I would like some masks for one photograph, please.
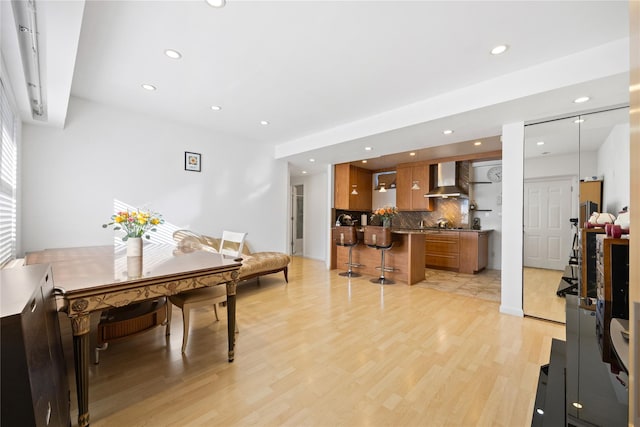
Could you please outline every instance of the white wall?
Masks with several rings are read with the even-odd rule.
[[[472,214],[476,218],[480,218],[482,229],[491,229],[495,230],[489,236],[489,246],[488,269],[501,269],[502,248],[502,182],[489,184],[472,184],[470,197],[476,202],[478,209],[491,210],[490,212],[476,212]],[[499,160],[493,161],[476,162],[472,163],[472,168],[471,175],[472,181],[487,182],[487,171],[492,167],[503,163]]]
[[[603,204],[604,208],[600,211],[612,213],[617,216],[618,212],[625,206],[629,206],[630,196],[630,131],[629,124],[624,124],[616,125],[598,151],[597,175],[603,177]]]
[[[374,189],[372,192],[372,210],[388,206],[396,206],[396,189],[389,189],[385,192],[381,192]],[[375,188],[375,178],[373,178],[374,182],[372,183],[374,184],[373,188]]]
[[[524,122],[519,122],[504,125],[502,131],[503,192],[502,229],[502,263],[501,286],[501,299],[500,312],[520,316],[524,315],[522,305],[522,259],[523,235],[523,162]]]
[[[286,251],[287,202],[286,198],[288,178],[286,162],[273,160],[273,147],[250,144],[205,130],[116,109],[72,97],[66,129],[59,129],[30,125],[23,127],[23,247],[26,252],[47,248],[107,244],[112,243],[114,232],[101,228],[112,214],[114,198],[137,207],[148,207],[162,213],[167,222],[205,234],[220,235],[223,229],[249,232],[248,241],[253,250]],[[202,173],[184,171],[184,151],[202,153]]]
[[[309,258],[326,261],[327,253],[327,230],[331,223],[329,216],[329,209],[327,209],[328,189],[327,181],[329,178],[326,172],[303,177],[291,178],[292,185],[298,185],[302,184],[304,187],[304,214],[303,227],[304,233],[303,254],[305,258]]]
[[[588,154],[581,155],[580,162],[576,153],[553,156],[531,157],[525,159],[524,175],[524,179],[574,176],[586,176],[595,174],[596,170],[596,157],[594,152]]]

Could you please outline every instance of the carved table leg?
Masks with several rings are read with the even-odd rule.
[[[236,291],[238,272],[234,271],[232,274],[232,281],[226,284],[227,294],[227,304],[228,326],[228,340],[229,346],[228,361],[233,363],[234,357],[236,318]]]
[[[73,334],[74,358],[75,376],[76,380],[78,411],[78,427],[84,427],[89,426],[88,389],[88,371],[90,354],[89,345],[90,318],[88,314],[71,318]]]

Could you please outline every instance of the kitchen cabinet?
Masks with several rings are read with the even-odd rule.
[[[1,411],[2,425],[13,426],[71,426],[69,407],[69,388],[63,352],[51,270],[48,265],[34,265],[0,270],[0,282],[2,289],[1,314],[1,343],[0,347],[1,369]]]
[[[487,267],[488,261],[488,238],[490,230],[474,231],[466,230],[464,231],[430,231],[426,233],[425,246],[425,267],[450,270],[468,274],[473,274]]]
[[[479,271],[487,267],[488,261],[488,234],[480,232],[460,232],[459,235],[460,240],[459,243],[459,272],[469,274]]]
[[[365,211],[371,211],[372,207],[372,171],[356,167],[347,163],[335,165],[334,174],[335,183],[334,186],[334,206],[336,209]],[[353,194],[354,190],[358,194]]]
[[[429,267],[459,270],[459,236],[460,232],[454,231],[434,231],[426,233],[425,244],[425,266]]]
[[[396,204],[399,211],[429,211],[433,210],[433,199],[423,197],[429,191],[430,185],[429,165],[423,164],[421,165],[408,165],[398,166],[396,170]],[[419,189],[413,189],[415,183]]]

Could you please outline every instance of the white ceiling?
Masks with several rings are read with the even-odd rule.
[[[68,95],[209,129],[222,139],[273,145],[275,156],[290,162],[292,174],[323,170],[330,164],[499,135],[503,123],[532,120],[628,102],[628,5],[626,1],[467,1],[254,1],[228,0],[225,8],[212,8],[203,1],[42,1],[37,3],[46,65],[48,93],[50,125],[63,126],[68,103],[55,101]],[[10,41],[3,41],[3,55],[14,81],[16,76]],[[502,56],[490,56],[489,49],[504,42],[511,48]],[[169,47],[183,53],[180,60],[171,60],[162,53]],[[585,94],[593,99],[586,105],[572,104],[573,98]],[[3,0],[3,40],[9,23]],[[153,93],[140,88],[144,82],[158,87]],[[454,135],[441,135],[444,128],[456,129]],[[374,146],[374,152],[361,151],[365,145]],[[210,105],[221,105],[222,111],[211,111]],[[259,121],[268,120],[271,125],[261,126]]]

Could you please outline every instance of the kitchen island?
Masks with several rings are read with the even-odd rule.
[[[394,268],[394,272],[385,272],[386,278],[411,285],[424,280],[425,233],[418,230],[392,229],[392,235],[393,247],[385,253],[385,264],[387,268]],[[352,260],[353,264],[361,264],[360,268],[354,268],[355,272],[377,278],[380,274],[381,255],[379,250],[363,245],[363,229],[359,227],[358,232],[359,244],[353,247]],[[332,249],[336,263],[331,267],[347,271],[348,254],[349,249],[345,247],[333,245]]]
[[[487,265],[488,253],[488,235],[493,230],[449,229],[426,228],[418,229],[412,229],[392,228],[393,247],[385,254],[385,266],[395,268],[394,272],[386,272],[385,276],[392,280],[412,285],[425,279],[425,267],[443,269],[472,274],[484,269]],[[359,268],[354,267],[354,271],[364,275],[375,277],[380,275],[380,251],[362,244],[363,232],[362,228],[358,228],[358,238],[361,243],[353,247],[352,260],[353,264],[361,264]],[[347,271],[347,266],[349,248],[333,245],[332,250],[332,268]]]

